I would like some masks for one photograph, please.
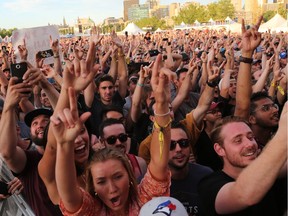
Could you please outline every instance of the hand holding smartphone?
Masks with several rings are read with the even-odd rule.
[[[11,64],[10,68],[11,76],[13,77],[17,77],[18,79],[18,83],[23,82],[23,76],[27,70],[28,68],[27,63],[25,62],[20,62],[22,63]]]

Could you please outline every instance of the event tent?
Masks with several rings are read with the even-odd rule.
[[[268,31],[269,29],[273,32],[274,31],[288,31],[288,25],[287,20],[282,17],[282,16],[277,13],[275,16],[265,23],[261,25],[260,26],[259,31],[262,32]]]
[[[128,34],[133,34],[131,35],[139,34],[143,34],[146,32],[144,31],[138,27],[135,23],[131,22],[133,23],[129,23],[123,31],[122,31],[123,33],[128,32]]]

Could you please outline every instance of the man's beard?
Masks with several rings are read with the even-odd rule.
[[[40,138],[36,136],[31,135],[31,139],[34,144],[38,146],[44,147],[45,146],[44,143],[44,139],[42,138]]]

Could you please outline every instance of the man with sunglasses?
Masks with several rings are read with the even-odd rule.
[[[276,130],[278,126],[279,116],[279,107],[266,92],[257,92],[253,94],[252,93],[251,100],[250,110],[249,123],[251,124],[251,128],[255,136],[255,138],[260,148],[263,148],[266,144],[271,138]]]
[[[168,164],[171,172],[171,177],[170,196],[175,198],[179,200],[185,207],[189,215],[197,216],[201,214],[201,209],[199,209],[198,198],[197,186],[200,180],[204,177],[213,172],[210,168],[194,163],[189,163],[189,158],[191,150],[190,144],[190,140],[188,136],[187,130],[183,124],[179,123],[172,123],[171,128],[171,139],[169,156],[169,160]]]
[[[111,118],[103,121],[99,127],[100,141],[103,146],[111,148],[115,148],[122,152],[124,154],[126,154],[131,163],[136,179],[137,179],[139,183],[140,181],[146,172],[147,168],[147,165],[143,158],[136,156],[132,154],[128,154],[131,144],[131,140],[128,136],[122,121],[117,119],[113,119]]]

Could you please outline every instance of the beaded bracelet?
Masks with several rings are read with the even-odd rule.
[[[167,113],[161,114],[157,114],[154,109],[154,116],[164,117],[165,116],[169,115],[171,111],[170,112],[170,108]]]

